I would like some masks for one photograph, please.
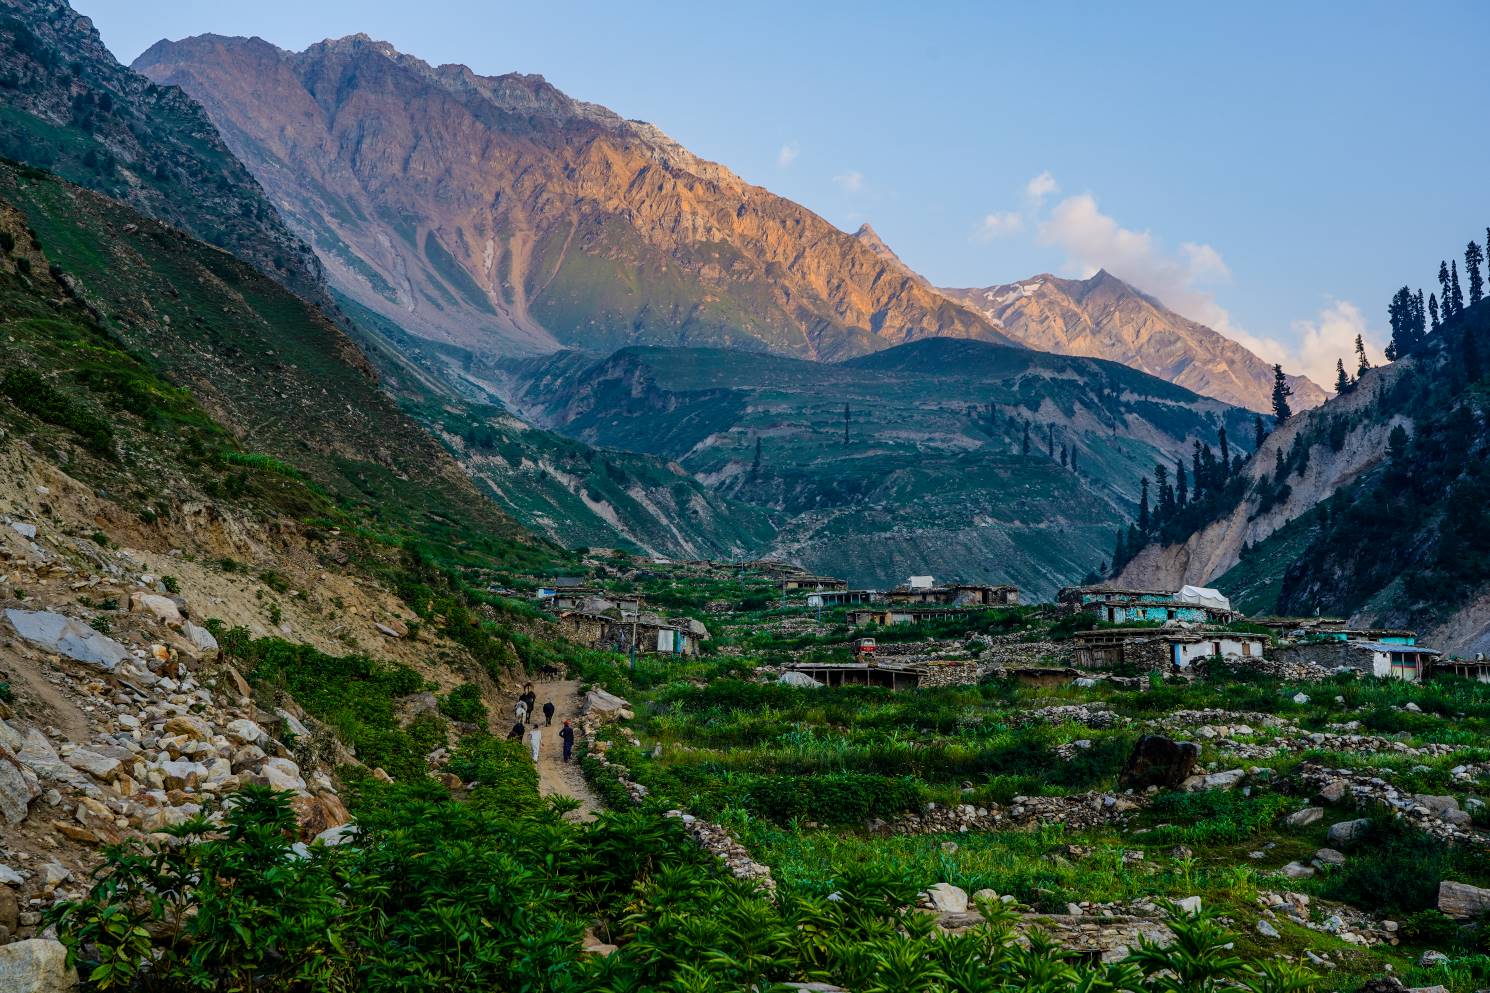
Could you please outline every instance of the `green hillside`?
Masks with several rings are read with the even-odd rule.
[[[908,572],[931,572],[948,578],[1014,582],[1042,597],[1100,566],[1111,553],[1113,529],[1136,505],[1139,478],[1159,460],[1172,461],[1198,438],[1212,444],[1221,425],[1239,437],[1250,415],[1115,364],[954,339],[930,339],[837,365],[711,349],[629,348],[595,363],[571,353],[513,364],[513,404],[548,426],[594,445],[673,458],[714,490],[783,516],[774,548],[815,568],[877,585],[901,581]]]

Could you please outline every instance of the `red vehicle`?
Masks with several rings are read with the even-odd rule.
[[[876,641],[872,638],[860,638],[855,643],[855,650],[854,654],[856,661],[864,662],[873,661],[875,657],[876,647]]]

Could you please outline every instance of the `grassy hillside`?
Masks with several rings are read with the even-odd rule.
[[[66,281],[106,330],[151,366],[154,373],[189,391],[196,403],[229,428],[236,444],[294,466],[339,505],[390,527],[412,529],[458,544],[478,535],[505,543],[523,537],[524,531],[481,495],[447,455],[383,393],[358,349],[317,310],[229,255],[142,216],[127,207],[34,170],[0,164],[0,198],[15,204]]]

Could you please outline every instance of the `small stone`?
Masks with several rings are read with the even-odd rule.
[[[1346,864],[1347,858],[1344,853],[1332,848],[1321,848],[1314,853],[1313,860],[1319,865],[1332,868],[1338,868]]]
[[[1433,967],[1445,964],[1450,961],[1450,957],[1446,954],[1440,951],[1434,950],[1427,950],[1420,956],[1418,964],[1423,967]]]
[[[1330,827],[1327,836],[1332,846],[1340,848],[1347,848],[1365,837],[1371,828],[1371,820],[1367,818],[1360,818],[1348,821],[1338,822]]]
[[[1321,807],[1308,807],[1290,814],[1283,819],[1284,826],[1297,829],[1307,827],[1323,820],[1325,810]]]
[[[1290,879],[1300,879],[1309,878],[1315,875],[1316,871],[1313,867],[1305,865],[1297,861],[1289,863],[1282,868],[1281,872]]]
[[[1259,919],[1256,925],[1256,930],[1258,934],[1266,938],[1273,939],[1279,939],[1281,936],[1275,926],[1265,919]]]

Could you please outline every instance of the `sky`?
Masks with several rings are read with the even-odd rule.
[[[1043,272],[1083,278],[1102,267],[1286,367],[1332,386],[1334,362],[1363,333],[1377,357],[1386,340],[1386,305],[1397,286],[1434,288],[1439,259],[1461,256],[1470,238],[1483,243],[1490,220],[1490,54],[1490,3],[1037,4],[841,2],[727,4],[472,0],[253,0],[72,0],[126,64],[156,40],[205,33],[256,35],[294,51],[323,38],[364,32],[433,63],[460,62],[483,74],[536,72],[573,96],[655,124],[695,152],[808,207],[850,232],[867,221],[906,262],[940,286],[1009,283]]]

